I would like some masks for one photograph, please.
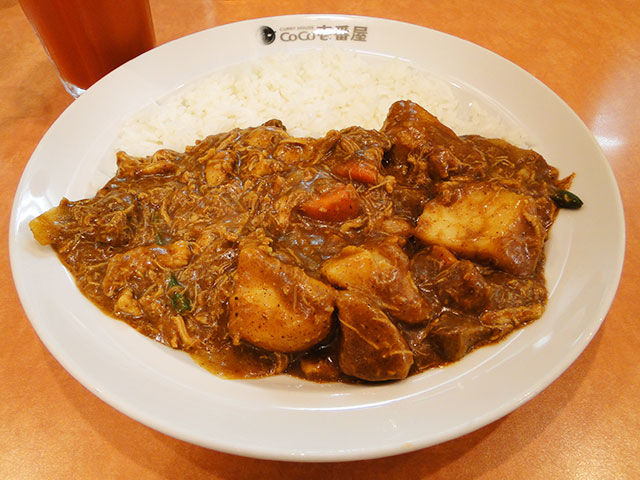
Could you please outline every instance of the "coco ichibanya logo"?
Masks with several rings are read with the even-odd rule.
[[[276,30],[268,26],[261,27],[262,40],[265,45],[271,44],[278,40],[284,42],[307,41],[344,41],[367,42],[368,27],[355,25],[319,25],[317,26],[297,26],[283,27]]]

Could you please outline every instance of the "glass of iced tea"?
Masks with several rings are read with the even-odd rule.
[[[57,69],[61,80],[66,90],[76,98],[99,79],[120,65],[155,46],[155,38],[149,0],[19,0],[22,8],[51,60]]]

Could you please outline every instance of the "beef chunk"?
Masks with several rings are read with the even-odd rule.
[[[474,264],[469,261],[463,260],[454,263],[437,276],[434,282],[435,290],[441,303],[446,306],[460,310],[467,313],[476,313],[482,311],[488,303],[489,289],[486,281]]]
[[[458,315],[451,313],[444,313],[432,323],[429,338],[436,350],[445,361],[453,362],[458,360],[464,356],[475,346],[489,340],[492,334],[492,328],[480,323],[478,319],[474,317]]]
[[[375,306],[374,302],[361,294],[343,291],[338,294],[337,303],[339,319],[342,331],[340,346],[339,362],[341,370],[346,374],[368,381],[378,381],[402,379],[407,376],[413,362],[413,356],[406,342],[397,328],[383,312]]]

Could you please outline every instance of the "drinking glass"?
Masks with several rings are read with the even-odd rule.
[[[155,38],[149,0],[19,0],[21,6],[37,35],[47,54],[54,65],[65,88],[75,99],[99,79],[120,65],[155,46]]]

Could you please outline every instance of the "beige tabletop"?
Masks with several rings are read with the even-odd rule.
[[[487,48],[516,63],[545,83],[569,104],[599,140],[618,181],[625,207],[627,236],[625,265],[618,293],[600,331],[576,362],[543,392],[507,416],[465,436],[432,447],[392,457],[355,462],[316,464],[257,460],[209,450],[163,435],[121,414],[86,390],[60,366],[39,340],[24,313],[11,280],[7,236],[12,199],[23,169],[42,135],[73,100],[63,88],[16,0],[0,0],[0,158],[4,166],[0,181],[2,235],[0,260],[5,283],[0,309],[0,479],[161,479],[165,478],[252,479],[386,479],[395,478],[512,479],[640,479],[640,296],[636,290],[640,284],[640,192],[640,6],[636,0],[597,1],[593,0],[430,0],[426,1],[352,0],[295,1],[227,0],[151,0],[158,44],[204,29],[248,18],[295,13],[346,13],[381,17],[410,22],[458,36]]]

